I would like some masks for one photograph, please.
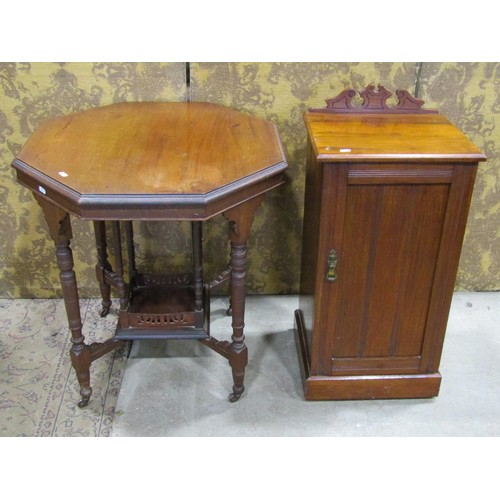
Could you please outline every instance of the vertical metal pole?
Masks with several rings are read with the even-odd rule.
[[[419,91],[420,87],[420,82],[421,74],[423,63],[421,62],[417,62],[416,65],[415,83],[414,92],[414,98],[418,98]]]
[[[185,72],[186,78],[186,100],[187,102],[191,102],[192,98],[191,97],[191,65],[190,61],[185,63],[186,67],[185,65],[186,74]]]

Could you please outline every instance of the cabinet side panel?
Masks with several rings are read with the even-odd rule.
[[[467,219],[477,169],[477,165],[463,165],[457,164],[454,169],[453,181],[450,187],[442,233],[441,244],[437,259],[433,290],[431,294],[426,334],[422,351],[421,371],[429,373],[438,371],[453,292]]]
[[[313,321],[314,321],[316,277],[318,254],[319,231],[321,211],[322,166],[318,164],[314,155],[310,142],[308,140],[308,147],[306,169],[305,192],[301,267],[300,288],[299,307],[302,312],[303,321],[303,325],[306,335],[309,353],[311,349]]]

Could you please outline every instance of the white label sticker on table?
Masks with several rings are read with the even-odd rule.
[[[46,195],[46,191],[42,186],[38,186],[38,190],[43,194]]]

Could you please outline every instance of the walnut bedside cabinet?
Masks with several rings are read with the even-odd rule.
[[[296,337],[306,400],[424,398],[438,396],[441,379],[439,364],[477,165],[486,158],[456,127],[436,111],[423,109],[423,102],[412,97],[405,91],[397,91],[399,103],[392,108],[385,103],[391,93],[382,87],[370,86],[359,95],[364,99],[360,107],[353,104],[354,90],[347,90],[327,102],[327,108],[310,110],[305,115],[309,141],[306,178],[303,243],[299,308],[295,313]]]

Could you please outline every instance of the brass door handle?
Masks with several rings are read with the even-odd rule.
[[[337,275],[336,268],[338,261],[338,259],[336,251],[332,249],[328,254],[327,261],[327,268],[326,277],[327,281],[332,282],[336,280],[337,279]]]

